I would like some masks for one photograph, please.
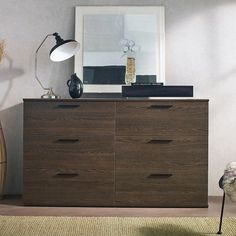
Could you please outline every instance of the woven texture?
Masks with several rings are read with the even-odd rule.
[[[80,235],[91,236],[156,236],[169,236],[173,235],[177,236],[206,235],[215,235],[218,229],[219,218],[165,218],[167,217],[159,218],[132,218],[100,217],[30,217],[8,216],[0,216],[0,235],[3,236],[48,236],[76,236]],[[223,236],[236,236],[236,218],[225,218],[223,224]]]

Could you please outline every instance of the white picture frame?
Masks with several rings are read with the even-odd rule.
[[[158,44],[158,49],[159,53],[156,56],[156,60],[158,64],[159,71],[158,82],[165,82],[165,11],[163,6],[77,6],[75,9],[76,13],[75,18],[75,40],[80,43],[80,49],[75,56],[74,65],[74,71],[81,79],[83,82],[83,49],[84,41],[83,43],[84,37],[84,16],[89,15],[97,15],[102,14],[100,15],[123,14],[155,14],[156,16],[158,28],[157,30]],[[84,84],[84,93],[121,93],[121,85],[114,85],[108,84],[104,85],[92,84]]]

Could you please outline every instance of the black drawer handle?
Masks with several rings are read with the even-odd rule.
[[[156,174],[150,174],[148,177],[148,178],[153,179],[166,179],[171,177],[172,176],[174,175],[172,174],[160,174],[154,173]]]
[[[72,143],[79,142],[79,139],[58,139],[57,142],[64,143]]]
[[[67,178],[71,178],[76,177],[80,174],[76,173],[72,173],[60,172],[56,174],[55,177]]]
[[[169,109],[173,107],[173,105],[152,105],[147,108],[149,109]]]
[[[77,104],[61,104],[57,106],[58,108],[67,109],[79,108],[81,106]]]
[[[174,140],[163,140],[153,139],[149,141],[148,140],[147,144],[167,144],[172,142]]]

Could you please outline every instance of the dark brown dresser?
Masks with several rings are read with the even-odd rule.
[[[140,99],[62,99],[58,100],[24,99],[24,178],[23,199],[25,205],[60,206],[112,206],[135,207],[208,207],[208,100],[186,99],[160,99],[156,100]]]

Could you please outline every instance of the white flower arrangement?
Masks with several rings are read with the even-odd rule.
[[[122,39],[124,40],[121,40],[122,51],[123,53],[122,57],[126,55],[129,57],[129,56],[133,55],[138,52],[140,51],[141,47],[137,45],[136,44],[133,40],[126,39]]]

